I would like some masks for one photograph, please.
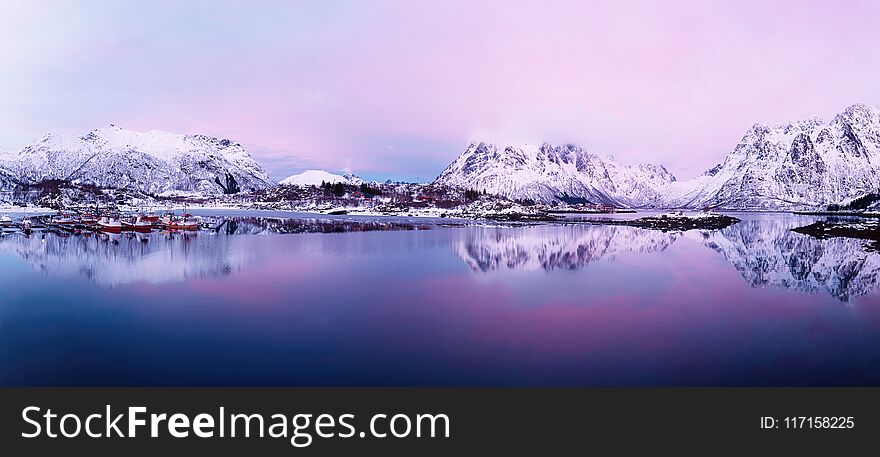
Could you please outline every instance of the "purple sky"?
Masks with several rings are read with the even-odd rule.
[[[17,149],[49,131],[82,133],[108,123],[138,130],[154,129],[228,137],[243,143],[276,179],[307,168],[350,169],[366,177],[430,181],[476,137],[514,143],[533,142],[575,143],[626,162],[647,161],[664,164],[680,178],[695,176],[721,160],[753,122],[773,123],[815,116],[827,118],[854,103],[880,104],[880,1],[734,1],[450,1],[158,1],[0,1],[0,148]]]

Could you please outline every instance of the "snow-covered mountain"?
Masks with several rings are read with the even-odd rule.
[[[756,123],[745,134],[740,142],[721,164],[692,180],[670,185],[666,206],[679,207],[694,207],[707,206],[734,209],[777,209],[822,208],[835,203],[846,203],[857,197],[880,190],[880,108],[857,104],[850,107],[827,122],[817,118],[772,126]]]
[[[333,174],[323,170],[307,170],[301,173],[292,175],[280,181],[279,184],[287,185],[310,186],[319,186],[323,183],[336,183],[359,184],[363,182],[360,178],[352,174],[348,173],[344,175]]]
[[[649,206],[655,204],[662,196],[662,189],[676,178],[663,167],[650,164],[631,166],[620,164],[612,158],[604,158],[573,145],[554,146],[550,144],[516,146],[501,146],[482,141],[472,143],[437,179],[434,183],[481,190],[514,199],[531,199],[538,202],[551,202],[562,196],[583,198],[594,203],[602,203],[620,206]]]
[[[0,190],[9,190],[13,188],[15,184],[15,180],[14,177],[10,171],[6,170],[0,164]],[[0,152],[0,157],[2,157],[3,152]]]
[[[473,142],[437,179],[437,183],[481,190],[511,198],[529,198],[542,202],[550,202],[564,195],[583,198],[592,202],[635,207],[753,209],[815,209],[848,202],[866,194],[880,191],[880,108],[856,104],[826,122],[816,118],[772,126],[757,124],[752,126],[725,160],[702,175],[688,181],[678,181],[662,166],[646,164],[634,166],[623,165],[610,158],[603,159],[576,146],[499,146],[486,142]]]
[[[94,130],[83,136],[49,134],[18,151],[0,154],[0,169],[5,169],[18,183],[31,184],[49,180],[63,180],[105,187],[134,189],[152,194],[180,191],[194,191],[210,195],[266,188],[273,183],[261,166],[239,144],[227,139],[219,139],[201,135],[183,135],[159,131],[137,132],[111,125]]]

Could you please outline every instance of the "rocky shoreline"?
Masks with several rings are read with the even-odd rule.
[[[727,215],[711,213],[698,213],[694,215],[687,215],[680,213],[671,213],[658,216],[652,216],[629,220],[603,219],[591,219],[582,221],[586,223],[600,225],[620,225],[661,231],[665,232],[672,231],[703,230],[719,230],[740,222],[740,219]]]
[[[792,211],[792,214],[814,216],[853,217],[876,218],[880,218],[880,212],[872,211]]]
[[[821,239],[835,238],[839,237],[861,239],[880,243],[880,221],[874,220],[864,220],[860,221],[852,221],[838,222],[818,221],[806,226],[794,228],[792,231]]]

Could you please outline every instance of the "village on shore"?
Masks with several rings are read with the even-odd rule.
[[[105,189],[62,183],[13,196],[13,202],[0,209],[0,227],[19,229],[27,233],[36,228],[43,228],[74,233],[93,231],[111,233],[126,231],[143,232],[162,230],[188,231],[209,228],[219,222],[190,214],[190,209],[218,209],[252,211],[278,211],[321,214],[331,216],[386,216],[483,220],[498,222],[558,222],[576,220],[565,217],[574,214],[585,216],[620,212],[635,213],[632,209],[578,201],[543,204],[528,200],[513,200],[474,190],[431,184],[395,183],[333,183],[323,182],[319,185],[279,185],[263,190],[224,195],[205,196],[194,193],[151,195],[119,189]],[[671,213],[671,217],[665,217],[646,225],[646,228],[672,229],[685,226],[680,223],[683,217],[697,222],[685,225],[697,228],[710,220],[687,216],[683,213]],[[15,219],[3,213],[22,213],[21,218]],[[576,219],[580,222],[606,223],[605,219],[593,221]],[[712,216],[711,223],[718,226],[720,220]]]

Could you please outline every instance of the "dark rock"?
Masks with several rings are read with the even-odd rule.
[[[839,237],[860,239],[876,241],[880,241],[880,225],[875,221],[839,222],[818,221],[808,225],[791,229],[795,232],[812,236],[819,239],[825,239]]]
[[[225,178],[225,184],[220,181],[219,177],[215,177],[215,181],[222,189],[225,194],[236,194],[241,191],[240,187],[237,181],[234,176],[227,171]]]
[[[684,231],[697,229],[702,230],[716,230],[723,229],[739,222],[738,218],[720,214],[703,217],[671,216],[666,215],[645,217],[637,219],[631,220],[595,219],[584,221],[592,224],[607,225],[622,225],[654,230],[659,230],[664,232],[673,231]]]

